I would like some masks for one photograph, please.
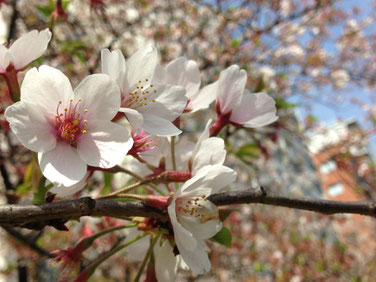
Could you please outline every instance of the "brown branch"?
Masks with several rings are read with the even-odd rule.
[[[103,216],[116,217],[120,218],[138,216],[154,218],[163,220],[168,218],[165,213],[154,208],[145,205],[139,202],[123,202],[100,200],[95,200],[88,197],[84,197],[76,200],[72,200],[34,205],[6,205],[0,206],[0,226],[16,226],[39,230],[48,225],[58,228],[62,226],[67,221],[71,219],[78,219],[82,216]]]
[[[164,221],[168,219],[167,214],[163,211],[148,206],[139,202],[123,202],[103,200],[96,200],[87,197],[76,200],[72,200],[51,203],[47,203],[40,205],[6,205],[0,206],[0,226],[18,226],[33,229],[41,229],[48,225],[63,229],[65,222],[71,219],[78,219],[82,216],[105,216],[121,218],[139,216],[159,219]],[[211,195],[208,199],[218,206],[240,204],[257,203],[311,211],[326,214],[336,214],[341,213],[358,214],[376,217],[376,202],[371,202],[363,201],[353,202],[333,201],[317,199],[295,198],[269,194],[261,187],[260,188],[244,191],[227,192],[219,194]]]
[[[269,194],[261,187],[246,191],[239,191],[223,193],[212,195],[207,198],[218,206],[236,204],[257,203],[290,208],[311,211],[329,215],[332,214],[358,214],[376,217],[376,202],[364,201],[334,201],[319,199],[299,198],[295,198]]]

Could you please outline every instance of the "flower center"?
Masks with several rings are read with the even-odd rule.
[[[186,216],[192,216],[196,218],[200,218],[201,221],[206,221],[206,217],[208,216],[208,212],[204,209],[206,209],[204,202],[208,200],[207,199],[206,195],[203,195],[199,197],[184,197],[184,199],[180,198],[177,198],[176,203],[176,208],[177,212],[182,214]]]
[[[69,144],[74,147],[77,147],[77,142],[82,134],[86,134],[87,131],[85,129],[88,121],[84,117],[88,110],[86,108],[83,114],[77,110],[78,105],[82,100],[80,97],[74,106],[73,103],[73,99],[70,99],[69,105],[67,108],[61,109],[62,101],[59,101],[56,112],[55,121],[56,136],[57,140],[63,141]]]
[[[123,99],[122,104],[123,107],[136,109],[142,107],[146,106],[151,103],[155,102],[155,98],[157,95],[157,90],[152,88],[155,86],[153,84],[149,84],[149,79],[145,79],[144,82],[140,80],[131,88],[129,93],[124,95]]]

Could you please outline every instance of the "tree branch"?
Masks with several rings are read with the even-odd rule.
[[[364,201],[333,201],[320,199],[298,198],[288,197],[271,194],[268,194],[263,187],[258,187],[258,188],[246,191],[239,191],[223,193],[212,195],[207,198],[218,206],[237,204],[257,203],[291,208],[316,212],[329,215],[332,214],[358,214],[376,217],[376,202]]]
[[[59,229],[66,222],[71,219],[78,219],[82,216],[105,216],[121,218],[139,216],[153,218],[164,221],[169,220],[166,212],[147,206],[140,202],[123,202],[103,200],[95,200],[88,197],[84,197],[76,200],[72,200],[41,204],[43,205],[6,205],[0,206],[0,226],[17,226],[26,228],[39,230],[47,226],[53,226]],[[333,201],[317,199],[299,198],[281,196],[268,193],[261,187],[255,189],[244,191],[229,192],[212,195],[207,198],[218,206],[241,204],[257,203],[311,211],[326,214],[336,214],[341,213],[358,214],[376,217],[376,202],[371,202],[363,201],[353,202]]]

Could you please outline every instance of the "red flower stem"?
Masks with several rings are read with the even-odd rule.
[[[210,137],[212,137],[217,136],[222,129],[228,124],[231,116],[231,111],[225,114],[221,113],[218,117],[214,124],[210,127]]]
[[[18,71],[12,66],[7,68],[7,72],[0,75],[3,76],[7,84],[11,98],[12,98],[13,102],[18,102],[20,99],[20,87],[18,82],[17,75]]]

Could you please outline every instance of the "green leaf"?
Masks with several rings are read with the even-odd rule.
[[[276,103],[276,108],[279,109],[286,109],[293,108],[297,106],[298,105],[294,104],[288,102],[283,99],[279,98],[274,98],[274,99]]]
[[[211,238],[210,239],[210,240],[218,243],[227,247],[228,248],[230,248],[232,244],[232,235],[230,231],[225,227],[222,227],[222,228],[216,235]]]
[[[263,264],[258,262],[256,262],[253,264],[253,268],[255,272],[263,272],[265,268]]]
[[[45,196],[48,190],[53,187],[53,184],[48,184],[50,185],[45,186],[46,180],[45,176],[44,178],[43,176],[39,183],[38,187],[36,191],[34,191],[34,197],[32,201],[32,204],[40,204],[45,203]]]
[[[260,152],[260,150],[259,146],[255,143],[250,143],[241,147],[236,153],[237,156],[241,158],[248,157],[253,158],[257,158],[257,156]]]
[[[112,188],[112,184],[113,176],[115,176],[111,173],[104,172],[103,174],[104,178],[104,187],[101,193],[103,195],[109,194],[111,192]]]
[[[237,39],[233,39],[231,42],[231,46],[235,48],[239,47],[239,45],[240,45],[242,41],[241,38],[235,38]]]

